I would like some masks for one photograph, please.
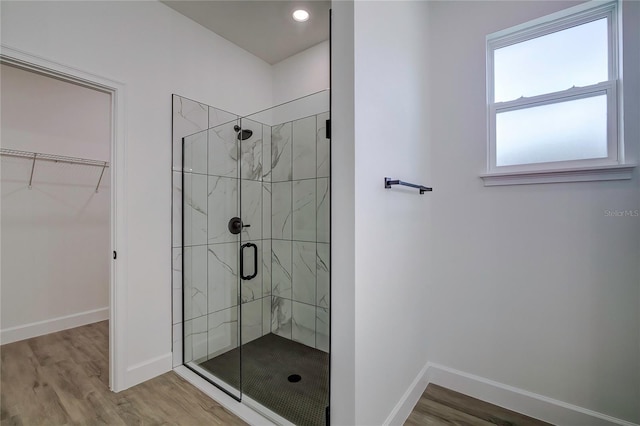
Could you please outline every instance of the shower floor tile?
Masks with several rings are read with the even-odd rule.
[[[325,410],[328,404],[329,354],[273,334],[268,334],[242,346],[242,388],[243,394],[255,400],[281,416],[298,425],[325,425]],[[199,365],[235,388],[239,388],[240,347],[205,362]],[[290,382],[288,377],[297,374],[302,378],[297,382]]]

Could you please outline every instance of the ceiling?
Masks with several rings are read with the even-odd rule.
[[[329,17],[330,1],[314,0],[309,1],[235,0],[210,0],[206,1],[175,0],[161,2],[249,52],[269,63],[274,64],[321,42],[329,39]],[[302,23],[294,21],[291,16],[292,12],[300,8],[307,10],[310,14],[310,19]]]

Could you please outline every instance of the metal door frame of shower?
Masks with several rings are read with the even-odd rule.
[[[125,84],[110,78],[94,74],[62,63],[54,62],[45,58],[14,48],[5,44],[0,44],[0,63],[106,93],[111,95],[110,152],[111,184],[110,193],[110,249],[113,254],[113,260],[110,265],[109,294],[109,386],[112,391],[118,392],[127,388],[126,347],[126,316],[127,309],[126,290],[127,286],[126,267],[127,258],[126,237],[126,202],[125,157],[126,132],[125,123]]]
[[[332,85],[332,30],[333,12],[331,8],[329,10],[329,121],[326,129],[329,148],[329,176],[328,180],[329,194],[329,266],[329,302],[328,317],[329,325],[328,348],[329,352],[328,365],[328,384],[327,397],[328,403],[325,414],[325,420],[326,426],[330,426],[331,389],[332,375],[332,345],[331,345],[333,333],[332,329],[333,293],[332,289],[333,275],[333,261],[332,257],[333,249],[333,240],[331,236],[332,230],[332,212],[333,208],[332,199],[333,194],[332,183],[333,179],[332,142],[332,96],[333,92]]]

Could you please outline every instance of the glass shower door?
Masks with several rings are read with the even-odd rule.
[[[209,115],[209,129],[184,138],[183,143],[183,272],[184,364],[236,399],[241,400],[241,372],[240,321],[241,314],[239,281],[242,220],[240,216],[240,187],[239,148],[236,130],[239,126],[239,118],[230,114],[220,118],[220,112]]]

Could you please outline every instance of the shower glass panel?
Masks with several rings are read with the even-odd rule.
[[[330,140],[326,137],[330,102],[327,90],[245,117],[228,116],[227,120],[209,121],[209,130],[183,138],[183,268],[184,364],[214,384],[279,423],[283,418],[295,424],[325,425],[329,399],[330,233]]]
[[[214,117],[209,117],[209,129],[183,138],[183,307],[184,363],[189,367],[237,399],[241,398],[240,374],[241,368],[238,344],[240,340],[240,297],[238,283],[240,236],[238,232],[241,228],[240,217],[240,175],[235,127],[240,125],[239,118],[231,114],[223,117],[218,114]],[[224,375],[219,375],[207,368],[207,361],[228,353],[237,354],[225,358]]]

